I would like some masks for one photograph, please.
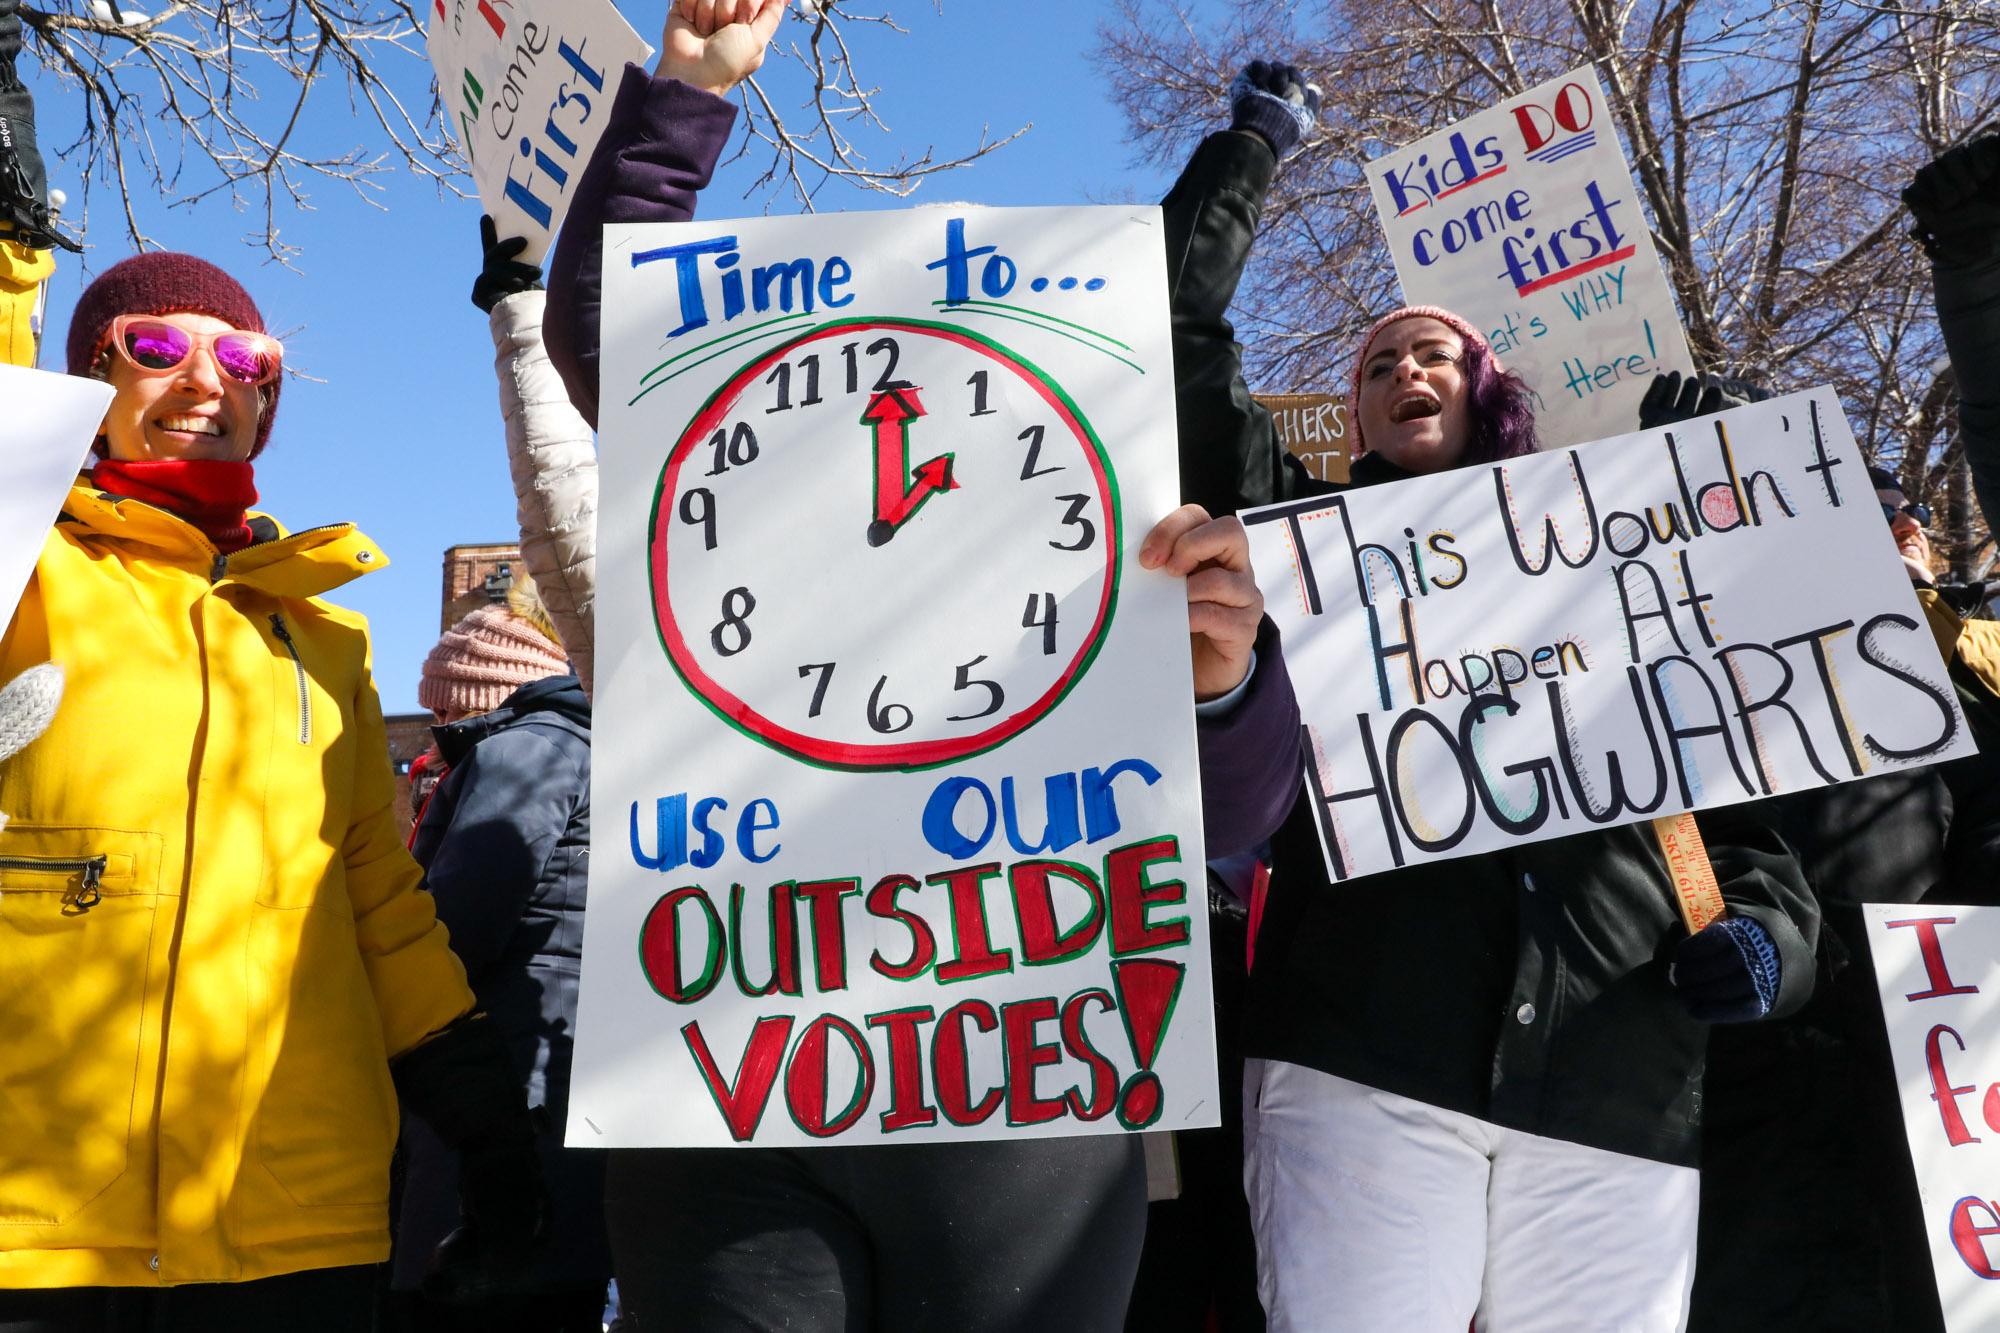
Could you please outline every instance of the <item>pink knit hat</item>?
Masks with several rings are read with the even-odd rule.
[[[1496,371],[1503,369],[1484,335],[1456,313],[1436,305],[1403,306],[1378,319],[1364,336],[1354,364],[1348,403],[1348,416],[1354,432],[1353,456],[1357,458],[1367,451],[1362,437],[1359,406],[1359,393],[1370,349],[1375,338],[1390,325],[1406,319],[1427,317],[1443,323],[1459,334],[1468,347],[1478,347],[1491,361]]]
[[[482,713],[498,707],[521,685],[570,671],[561,649],[527,620],[500,606],[486,606],[473,611],[443,635],[424,662],[418,700],[424,708],[447,712]]]

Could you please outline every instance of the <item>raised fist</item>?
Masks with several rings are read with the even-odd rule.
[[[773,34],[790,0],[674,0],[664,31],[658,73],[720,96],[726,96],[761,66]]]

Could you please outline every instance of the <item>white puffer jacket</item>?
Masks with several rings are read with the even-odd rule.
[[[496,304],[490,317],[510,468],[516,497],[523,557],[587,695],[592,692],[596,525],[598,474],[593,432],[571,404],[563,384],[547,356],[542,337],[545,292],[534,290],[508,296]]]

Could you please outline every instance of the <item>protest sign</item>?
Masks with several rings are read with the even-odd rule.
[[[1406,301],[1450,308],[1484,331],[1506,368],[1521,374],[1535,393],[1541,445],[1550,449],[1623,433],[1637,420],[1638,402],[1657,371],[1693,372],[1693,365],[1607,101],[1592,69],[1585,66],[1368,164],[1366,170]]]
[[[1342,396],[1319,393],[1257,394],[1253,396],[1270,413],[1280,444],[1303,463],[1310,475],[1323,482],[1346,482],[1351,461],[1351,441],[1347,433],[1348,404]]]
[[[9,416],[8,446],[0,452],[0,597],[1,623],[10,620],[51,525],[86,459],[114,391],[101,381],[0,364],[0,402],[6,402]]]
[[[499,236],[527,238],[522,260],[539,264],[570,205],[575,187],[602,134],[626,63],[644,63],[653,51],[623,19],[612,0],[430,0],[426,39],[450,133],[469,163],[485,211],[494,217]]]
[[[1954,1333],[1980,1333],[2000,1326],[2000,1003],[2000,908],[1925,904],[1867,904],[1865,911],[1870,944],[1935,1277],[1947,1328]]]
[[[954,209],[606,229],[591,894],[569,1142],[593,1147],[1015,1139],[1216,1123],[1202,846],[1183,584],[1135,563],[1139,543],[1179,493],[1159,212],[1122,208]]]
[[[1943,761],[1974,750],[1942,662],[1834,393],[1825,388],[1585,446],[1246,512],[1257,579],[1284,639],[1306,726],[1306,774],[1331,875],[1338,879]]]

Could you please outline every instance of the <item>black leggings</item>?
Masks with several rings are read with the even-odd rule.
[[[165,1288],[74,1288],[0,1291],[0,1333],[370,1333],[379,1269],[372,1265],[316,1270],[239,1283],[193,1285]]]
[[[1100,1333],[1121,1329],[1144,1236],[1147,1193],[1140,1144],[1134,1136],[1100,1136],[1018,1142],[778,1149],[696,1149],[611,1152],[607,1165],[606,1209],[621,1299],[645,1333],[731,1333],[773,1329],[812,1333],[947,1329],[957,1333]]]

